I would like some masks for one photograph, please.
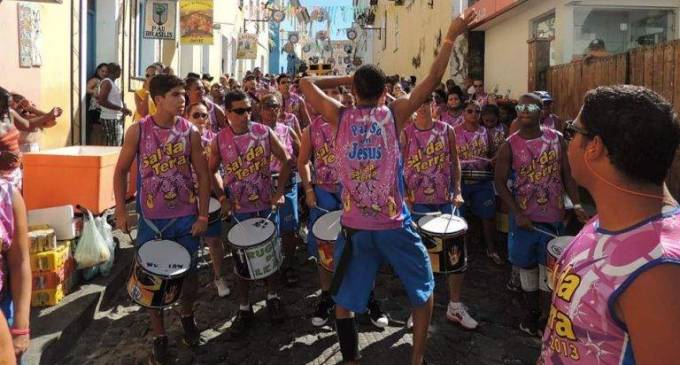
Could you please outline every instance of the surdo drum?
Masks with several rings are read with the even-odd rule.
[[[227,233],[227,241],[231,248],[235,264],[235,273],[242,278],[248,280],[254,280],[263,279],[277,272],[281,265],[283,260],[280,244],[276,234],[276,226],[274,222],[265,218],[251,218],[240,222],[233,226]]]
[[[418,230],[425,245],[428,249],[428,253],[430,257],[433,272],[442,274],[464,272],[467,268],[467,261],[466,248],[464,240],[464,235],[468,228],[467,222],[463,218],[448,214],[444,214],[437,216],[424,216],[418,220]]]
[[[546,273],[547,285],[553,291],[557,280],[556,276],[558,273],[557,263],[567,247],[573,240],[575,236],[560,236],[549,241],[547,245],[547,252]]]
[[[142,306],[150,308],[164,308],[176,302],[181,293],[182,285],[191,267],[191,255],[184,247],[174,241],[164,240],[153,240],[142,245],[137,251],[132,270],[127,286],[128,292],[133,301]]]
[[[312,233],[316,240],[318,249],[319,259],[319,263],[321,267],[330,272],[334,272],[334,250],[336,240],[342,228],[340,221],[342,213],[341,209],[336,211],[328,212],[317,219],[312,228]]]

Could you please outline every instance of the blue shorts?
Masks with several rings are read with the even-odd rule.
[[[14,318],[14,304],[12,300],[12,296],[10,288],[8,284],[3,290],[2,298],[0,301],[0,310],[4,315],[10,328],[13,324]],[[9,285],[9,280],[7,282]]]
[[[297,182],[288,190],[284,194],[285,201],[284,205],[279,210],[279,228],[281,233],[297,233],[299,226],[299,207]]]
[[[495,199],[495,193],[492,181],[484,181],[480,182],[467,184],[463,183],[461,186],[461,192],[465,203],[461,209],[461,215],[465,216],[467,213],[471,213],[476,216],[482,219],[490,219],[494,218],[496,213]]]
[[[412,214],[413,220],[417,223],[419,219],[425,216],[418,213],[425,213],[440,212],[446,214],[453,214],[453,204],[449,203],[439,204],[413,204],[413,209]],[[456,215],[460,216],[460,210],[458,210]]]
[[[218,238],[222,236],[222,221],[220,218],[220,220],[214,223],[209,224],[206,232],[205,235],[206,238]]]
[[[174,219],[151,219],[150,221],[155,225],[158,230],[162,230],[167,226],[162,235],[163,239],[174,241],[178,243],[188,250],[191,256],[195,257],[198,251],[200,242],[199,237],[194,237],[191,233],[192,226],[196,221],[197,217],[193,215],[177,218],[169,227],[168,224]],[[157,238],[156,233],[149,227],[144,219],[140,219],[139,224],[136,242],[139,247],[148,242]]]
[[[534,268],[538,265],[545,265],[547,258],[547,244],[552,238],[552,237],[540,232],[522,229],[517,226],[513,215],[510,213],[509,220],[508,248],[509,260],[513,265],[526,269]],[[535,226],[549,232],[553,232],[558,235],[562,233],[564,226],[561,222],[557,223],[539,223],[533,222]]]
[[[353,255],[347,267],[340,287],[337,293],[333,298],[337,304],[353,312],[365,313],[370,293],[373,289],[377,271],[384,262],[389,263],[399,278],[409,298],[411,305],[417,308],[426,303],[433,293],[435,284],[428,253],[416,231],[412,227],[409,219],[403,228],[379,231],[356,231],[352,239],[353,245]],[[334,259],[336,263],[340,262],[345,243],[345,239],[342,232],[336,241]]]
[[[315,186],[314,190],[317,206],[323,209],[315,208],[310,209],[308,221],[307,249],[309,257],[314,257],[318,258],[318,250],[316,240],[313,233],[313,226],[318,218],[327,213],[326,211],[333,211],[342,209],[341,191],[333,193],[329,192],[326,190]]]

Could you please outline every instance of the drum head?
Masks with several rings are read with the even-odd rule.
[[[573,240],[576,237],[572,236],[560,236],[549,241],[547,248],[549,254],[558,259],[559,259],[566,248]]]
[[[341,230],[341,226],[340,219],[342,214],[342,210],[337,210],[325,214],[318,218],[314,224],[312,228],[312,232],[315,238],[325,241],[335,241],[337,238]]]
[[[418,225],[420,229],[426,233],[433,235],[448,235],[461,234],[467,231],[468,227],[466,222],[463,218],[448,214],[443,214],[439,216],[424,216],[418,220]]]
[[[221,209],[221,205],[219,201],[218,200],[214,198],[210,198],[209,207],[209,213],[213,213],[220,210]]]
[[[273,236],[276,230],[275,223],[268,219],[262,218],[252,218],[240,222],[232,227],[227,234],[227,239],[230,244],[239,247],[248,247],[265,242]]]
[[[191,257],[188,251],[177,242],[166,240],[155,240],[146,243],[141,246],[138,251],[138,259],[141,266],[146,270],[156,275],[171,277],[183,274],[189,270],[191,265]]]

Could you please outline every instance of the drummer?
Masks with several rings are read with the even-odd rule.
[[[194,321],[193,306],[198,286],[195,264],[195,259],[199,246],[199,237],[205,233],[208,225],[208,205],[210,190],[210,182],[206,161],[202,153],[200,133],[186,119],[177,116],[183,114],[185,105],[185,84],[181,79],[170,75],[157,75],[150,81],[150,94],[157,108],[156,112],[128,128],[114,174],[114,188],[116,204],[116,225],[122,232],[128,232],[126,205],[128,171],[135,158],[139,157],[140,199],[143,218],[140,222],[136,241],[140,246],[157,238],[175,241],[184,247],[193,257],[191,270],[182,288],[181,301],[181,321],[184,331],[183,341],[189,346],[197,346],[200,341],[200,332]],[[168,339],[164,326],[162,310],[149,309],[154,338],[153,349],[149,362],[153,364],[165,363],[168,359],[167,349]],[[198,181],[198,205],[191,172],[195,171]]]
[[[289,155],[286,148],[274,132],[268,126],[250,121],[251,104],[247,94],[240,90],[229,91],[225,97],[225,102],[229,127],[222,130],[212,142],[210,156],[210,172],[214,174],[218,171],[220,164],[224,166],[223,187],[220,191],[226,193],[219,195],[224,215],[231,213],[239,221],[257,217],[270,217],[273,205],[284,205],[284,188],[290,176]],[[254,313],[249,300],[250,281],[237,276],[237,283],[239,310],[231,326],[230,333],[232,338],[241,338],[246,335],[254,319]],[[284,320],[283,305],[276,291],[274,275],[265,278],[267,289],[267,309],[272,323],[279,323]],[[271,187],[272,181],[270,164],[273,155],[281,165],[277,188],[274,193]],[[278,214],[274,214],[274,219],[278,221]]]
[[[296,235],[299,227],[298,184],[295,161],[300,148],[299,136],[295,131],[285,120],[280,118],[290,116],[299,130],[299,125],[295,116],[288,113],[281,114],[281,104],[277,95],[273,94],[268,94],[260,98],[260,122],[273,130],[283,145],[291,159],[287,163],[291,170],[290,178],[284,182],[285,202],[279,212],[279,233],[281,237],[285,258],[283,266],[283,275],[288,285],[295,285],[299,280],[296,270],[295,250],[299,240]],[[272,156],[270,168],[272,173],[281,174],[281,164],[276,157]]]
[[[225,275],[223,271],[222,265],[224,258],[224,248],[221,241],[222,231],[222,221],[221,219],[216,222],[210,223],[205,236],[205,240],[210,250],[214,275],[214,282],[218,292],[218,297],[227,297],[230,293],[230,289]],[[189,105],[186,111],[186,117],[193,125],[197,127],[201,136],[201,145],[203,149],[203,154],[207,163],[210,151],[210,144],[216,135],[211,129],[209,110],[208,105],[203,99],[196,103]],[[212,190],[218,189],[221,185],[221,177],[218,173],[210,177],[219,180],[211,184]],[[214,195],[222,195],[214,191]]]
[[[335,141],[336,129],[324,120],[322,116],[317,116],[311,124],[303,130],[300,153],[298,157],[298,168],[304,188],[306,204],[310,209],[308,224],[307,249],[309,257],[320,259],[316,240],[312,229],[316,220],[326,213],[342,209],[341,190],[339,182],[335,154]],[[315,312],[311,320],[314,326],[324,326],[328,321],[335,304],[330,294],[332,274],[319,264],[318,269],[321,291],[321,295]],[[384,328],[390,323],[381,308],[372,291],[369,297],[368,312],[371,323],[379,328]],[[336,100],[341,101],[342,96],[337,88],[326,91],[328,96],[333,96]],[[310,159],[314,170],[310,171]]]
[[[484,240],[486,244],[486,254],[493,261],[498,263],[502,262],[496,250],[496,225],[495,221],[496,209],[492,170],[492,160],[495,152],[487,129],[481,125],[481,108],[475,100],[468,100],[464,102],[463,115],[464,121],[454,127],[456,146],[461,167],[461,191],[465,204],[461,215],[465,216],[469,214],[479,217],[482,222],[482,231]]]
[[[416,222],[426,213],[439,212],[446,214],[454,214],[454,205],[458,208],[462,206],[463,200],[461,193],[461,170],[456,147],[456,137],[452,126],[442,121],[433,121],[431,107],[433,100],[432,96],[428,96],[426,100],[418,110],[415,123],[408,125],[401,133],[401,144],[404,149],[403,153],[405,162],[404,171],[406,183],[407,201]],[[462,249],[462,255],[453,266],[454,272],[448,275],[447,279],[449,286],[449,303],[447,309],[446,318],[450,321],[458,324],[466,329],[475,329],[479,323],[471,317],[461,301],[461,296],[464,274],[467,269],[467,249]]]
[[[521,330],[531,335],[539,335],[540,329],[544,328],[550,300],[546,274],[546,246],[552,236],[533,230],[534,226],[559,236],[563,231],[564,208],[563,199],[565,190],[574,204],[575,213],[583,222],[587,217],[580,203],[577,186],[571,175],[566,153],[566,144],[561,134],[554,129],[542,127],[539,120],[542,103],[539,96],[531,93],[522,96],[517,106],[519,130],[510,136],[502,146],[498,154],[495,176],[495,185],[500,197],[510,209],[510,225],[508,239],[509,258],[512,264],[519,267],[521,287],[525,297],[524,310],[524,317],[520,325]],[[514,177],[512,193],[508,188],[506,183],[511,173]]]

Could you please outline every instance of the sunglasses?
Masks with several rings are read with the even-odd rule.
[[[210,116],[206,113],[196,112],[192,114],[192,118],[195,119],[206,119]]]
[[[230,109],[232,110],[230,111],[239,115],[242,115],[246,113],[250,113],[252,109],[253,108],[238,108],[234,109]]]
[[[473,84],[474,87],[479,87],[483,86],[483,84]]]
[[[148,78],[155,76],[155,74],[147,74],[145,75],[147,79]]]
[[[566,122],[564,130],[564,135],[565,139],[569,141],[573,139],[577,133],[590,138],[594,135],[592,133],[588,131],[583,128],[578,127],[573,120],[571,120]]]
[[[481,112],[480,110],[476,109],[469,109],[465,111],[468,114],[480,114]]]
[[[290,81],[285,81],[283,80],[278,83],[281,85],[290,84]]]
[[[519,113],[526,112],[533,113],[537,112],[541,110],[541,107],[537,105],[533,104],[518,104],[516,107],[516,111]]]

